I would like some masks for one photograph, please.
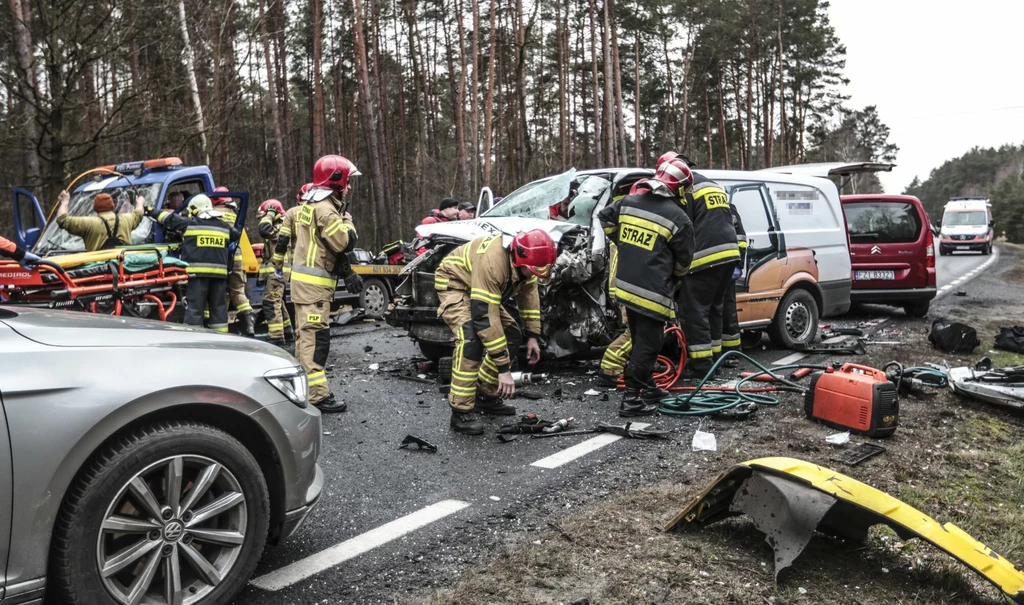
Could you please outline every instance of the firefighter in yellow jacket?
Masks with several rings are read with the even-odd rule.
[[[556,259],[555,243],[546,232],[537,229],[517,234],[506,248],[501,234],[476,239],[455,249],[443,259],[435,274],[435,284],[440,300],[438,314],[451,329],[456,339],[449,400],[452,409],[451,428],[458,433],[480,435],[484,429],[473,410],[494,415],[515,415],[515,408],[505,404],[502,398],[514,396],[515,386],[511,374],[512,355],[517,352],[523,337],[513,318],[502,305],[514,296],[517,300],[519,313],[527,339],[527,360],[532,365],[541,359],[537,340],[541,328],[537,277]]]
[[[330,349],[329,315],[339,276],[343,277],[349,292],[358,293],[362,288],[362,279],[352,271],[346,256],[357,244],[357,233],[350,215],[344,211],[343,199],[350,187],[350,177],[360,174],[354,164],[342,156],[328,155],[318,159],[313,168],[313,188],[304,196],[306,203],[297,209],[290,238],[280,232],[275,253],[287,251],[290,241],[294,239],[291,279],[291,296],[295,309],[297,336],[295,356],[307,371],[310,402],[325,413],[344,412],[348,404],[338,400],[330,391],[325,371]]]
[[[229,308],[233,306],[242,324],[242,332],[244,336],[255,337],[255,317],[252,306],[245,293],[246,276],[240,247],[236,247],[234,254],[231,268],[228,275],[227,290],[227,300]],[[222,221],[231,228],[235,227],[237,220],[238,205],[234,198],[226,197],[211,197],[212,203],[222,214]],[[219,186],[214,188],[214,192],[229,192],[228,187]],[[244,219],[243,224],[240,228],[244,230]]]
[[[269,198],[260,205],[257,216],[260,220],[258,228],[264,244],[259,272],[259,281],[265,284],[262,309],[268,328],[268,338],[271,343],[281,347],[285,345],[292,327],[290,318],[284,301],[285,279],[277,277],[273,261],[273,255],[286,212],[281,201]]]

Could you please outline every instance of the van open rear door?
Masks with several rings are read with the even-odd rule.
[[[769,172],[809,176],[821,178],[837,177],[841,179],[838,189],[841,193],[846,186],[857,174],[881,172],[891,172],[896,164],[881,162],[828,162],[824,163],[812,163],[774,167],[762,169],[756,172]]]

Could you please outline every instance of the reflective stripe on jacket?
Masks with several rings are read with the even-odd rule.
[[[695,172],[692,190],[686,192],[683,197],[683,202],[694,229],[694,253],[689,272],[694,272],[741,259],[727,194],[717,183]]]
[[[350,220],[343,219],[338,211],[341,202],[332,196],[318,202],[309,202],[298,207],[291,227],[294,244],[294,255],[292,259],[291,288],[291,299],[298,304],[312,304],[332,301],[338,281],[334,273],[337,256],[351,251],[356,245],[358,236],[355,227]],[[279,238],[284,234],[279,231]]]
[[[220,216],[215,216],[187,218],[166,210],[155,210],[149,215],[167,230],[182,233],[182,242],[179,248],[181,260],[188,262],[187,273],[199,277],[227,278],[231,260],[228,245],[240,237],[240,232],[224,224]]]
[[[606,234],[617,246],[617,261],[615,285],[615,295],[619,303],[640,313],[659,319],[671,320],[676,316],[674,299],[676,279],[687,273],[692,259],[694,243],[693,226],[676,197],[667,197],[651,191],[627,196],[599,212],[599,219]]]
[[[435,273],[435,289],[440,290],[457,290],[469,292],[474,331],[501,372],[508,371],[510,359],[500,317],[500,305],[514,297],[517,301],[520,319],[527,336],[539,336],[541,332],[541,322],[538,280],[533,274],[525,277],[513,266],[509,252],[503,245],[501,235],[478,238],[453,250],[442,261]],[[441,308],[438,315],[444,314]]]

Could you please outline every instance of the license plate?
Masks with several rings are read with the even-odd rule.
[[[855,271],[855,279],[860,281],[879,280],[895,280],[895,272],[891,270],[871,270],[867,271]]]
[[[970,246],[962,245],[956,246],[956,249],[959,250],[969,250],[970,248]]]

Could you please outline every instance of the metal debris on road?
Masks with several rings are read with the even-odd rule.
[[[404,439],[398,449],[408,449],[408,446],[415,445],[417,446],[417,450],[426,451],[433,453],[438,453],[438,447],[423,439],[412,435],[407,435]]]

